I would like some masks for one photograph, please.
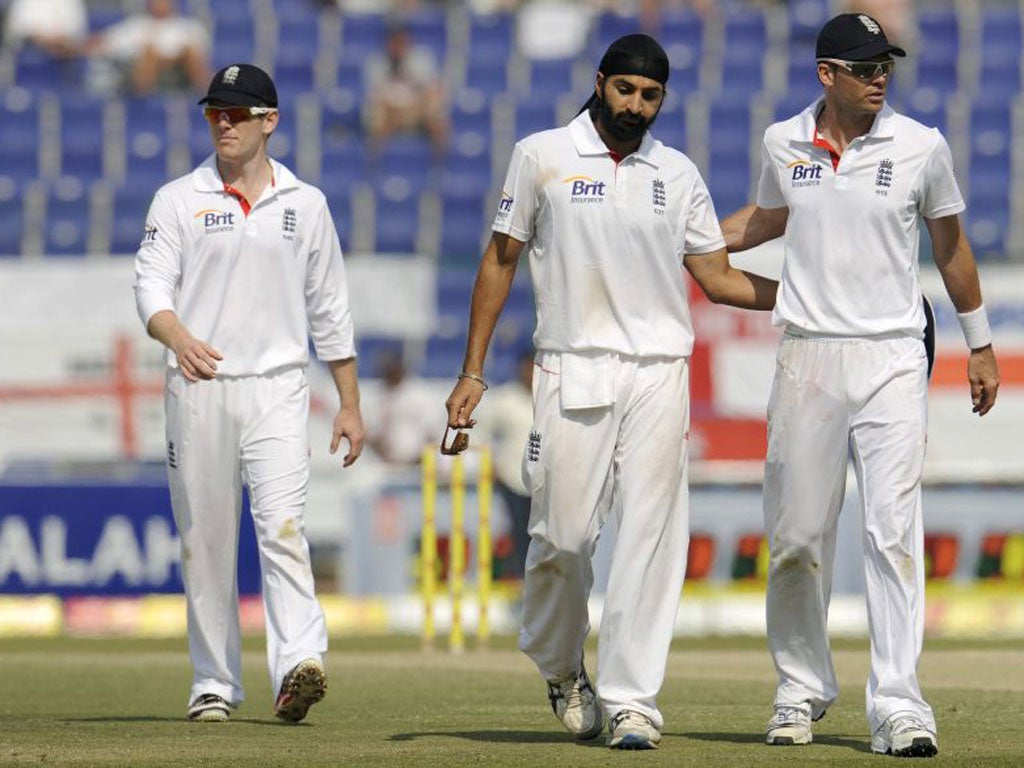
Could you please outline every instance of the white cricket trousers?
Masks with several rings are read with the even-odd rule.
[[[872,733],[897,711],[917,714],[933,732],[935,719],[920,690],[916,669],[922,646],[924,619],[924,569],[921,483],[927,428],[927,365],[922,341],[904,336],[868,339],[796,337],[787,333],[778,349],[776,374],[768,408],[768,441],[764,493],[765,526],[771,547],[767,594],[767,624],[769,645],[779,677],[775,704],[810,703],[817,717],[837,698],[838,688],[826,629],[838,519],[845,492],[848,458],[851,453],[861,497],[867,602],[871,647],[871,667],[866,689],[866,714]]]
[[[534,661],[545,680],[563,679],[579,668],[589,628],[588,600],[593,583],[592,558],[602,526],[613,508],[618,529],[600,627],[596,686],[608,718],[627,707],[648,716],[660,730],[664,722],[654,700],[662,685],[685,573],[688,542],[688,500],[687,457],[689,418],[687,359],[650,359],[612,356],[608,371],[614,403],[606,407],[566,410],[560,406],[560,367],[557,353],[540,353],[534,375],[534,426],[524,459],[524,479],[531,492],[530,543],[526,563],[520,648]]]
[[[304,535],[303,517],[309,473],[308,413],[309,393],[304,368],[290,368],[260,376],[225,378],[190,383],[175,369],[168,372],[165,398],[169,480],[173,510],[182,543],[182,570],[186,596],[190,655],[194,672],[190,700],[203,693],[214,693],[236,705],[243,701],[237,574],[238,535],[243,483],[248,486],[251,510],[259,549],[267,638],[267,651],[272,690],[275,697],[286,673],[306,657],[321,660],[328,644],[323,614],[315,596],[308,545]]]

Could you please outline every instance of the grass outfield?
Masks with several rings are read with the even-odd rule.
[[[281,725],[273,716],[260,638],[246,639],[245,678],[249,700],[228,724],[192,724],[182,721],[190,675],[184,641],[104,640],[0,640],[0,677],[4,693],[0,707],[0,765],[113,766],[334,766],[347,764],[401,766],[613,766],[629,764],[687,766],[882,765],[891,760],[870,754],[861,694],[867,669],[866,644],[837,644],[836,661],[844,695],[815,730],[815,743],[805,747],[768,747],[760,743],[774,687],[774,673],[762,640],[706,640],[678,642],[671,655],[667,680],[659,701],[667,722],[661,748],[651,753],[616,752],[603,747],[603,739],[586,744],[573,742],[549,712],[543,685],[530,664],[505,638],[492,650],[452,656],[444,652],[422,653],[413,639],[335,640],[329,655],[330,691],[305,724]],[[1023,766],[1024,754],[1024,643],[962,643],[928,642],[921,664],[921,677],[938,719],[940,755],[932,764],[946,766]]]

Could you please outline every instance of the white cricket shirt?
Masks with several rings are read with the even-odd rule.
[[[632,356],[686,357],[692,352],[693,336],[682,264],[684,254],[707,254],[725,246],[710,196],[696,166],[684,155],[646,134],[636,152],[615,163],[586,111],[567,126],[531,135],[515,145],[493,229],[527,243],[538,318],[534,341],[537,349],[554,352],[604,350]]]
[[[218,376],[259,375],[278,368],[308,364],[308,339],[311,335],[319,359],[336,360],[355,357],[346,275],[339,240],[324,195],[316,188],[300,181],[286,167],[271,159],[274,180],[246,215],[238,198],[226,191],[213,154],[190,174],[164,185],[156,194],[148,215],[144,236],[136,257],[135,293],[138,311],[144,326],[157,311],[173,310],[192,335],[220,351],[224,359],[218,363]],[[167,364],[176,368],[176,357],[168,351]]]
[[[959,213],[966,208],[955,179],[949,147],[940,133],[894,111],[886,104],[876,117],[869,133],[849,143],[834,171],[829,150],[815,144],[815,118],[821,107],[821,99],[793,118],[771,125],[765,133],[757,204],[763,208],[789,207],[789,214],[784,239],[785,252],[773,323],[816,334],[842,336],[869,336],[898,333],[922,338],[925,322],[918,279],[920,217],[938,218]]]

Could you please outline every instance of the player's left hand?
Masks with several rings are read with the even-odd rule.
[[[332,455],[336,453],[343,437],[348,440],[349,450],[343,459],[343,467],[347,467],[353,464],[359,457],[363,448],[365,437],[365,431],[359,407],[342,407],[334,417],[332,438],[330,449]]]
[[[997,363],[992,344],[982,348],[972,350],[968,362],[968,377],[970,384],[973,412],[983,417],[994,406],[1000,381]]]
[[[466,429],[471,428],[476,424],[476,420],[471,418],[471,414],[482,398],[484,389],[480,383],[470,378],[463,378],[458,380],[445,403],[448,415],[448,425],[454,429]]]

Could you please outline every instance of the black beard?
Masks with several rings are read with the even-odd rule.
[[[597,116],[603,126],[616,140],[624,142],[632,142],[640,140],[657,118],[657,112],[649,121],[639,116],[634,116],[625,111],[615,115],[604,98],[599,97],[597,101]]]

